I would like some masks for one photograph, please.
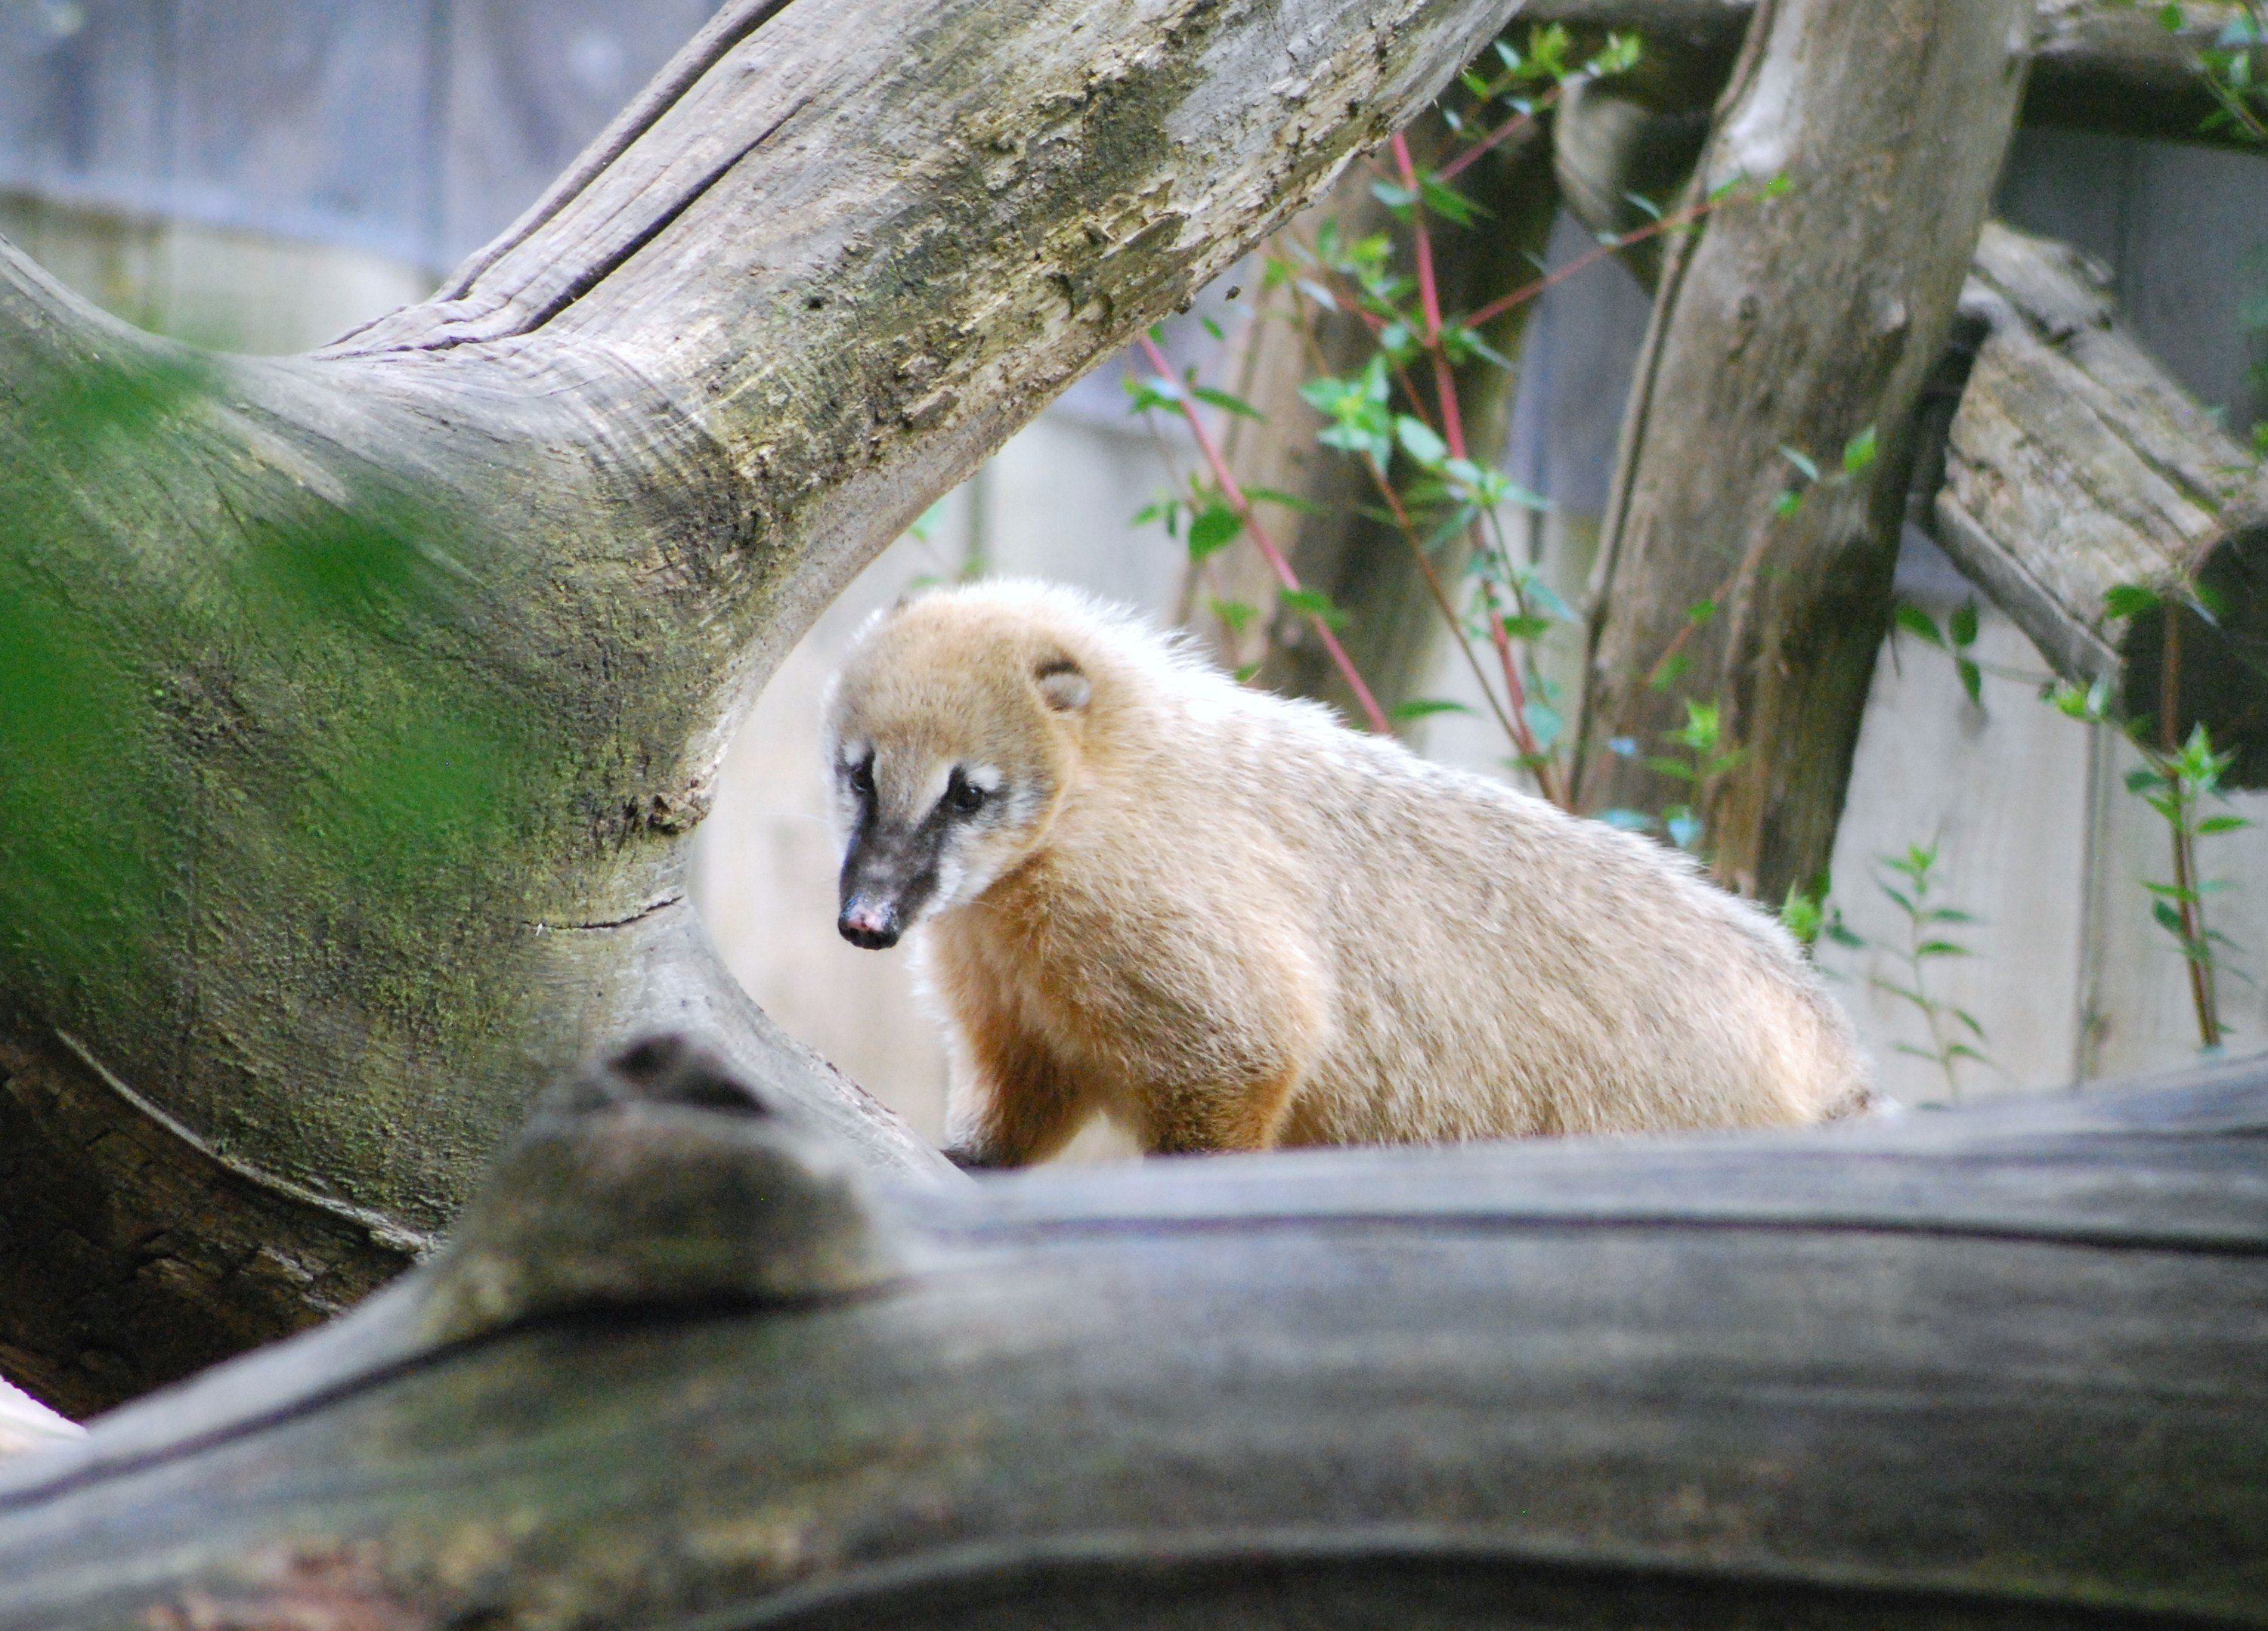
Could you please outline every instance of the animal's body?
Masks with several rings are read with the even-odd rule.
[[[1155,1152],[1808,1123],[1863,1107],[1867,1074],[1846,1021],[1778,923],[1703,879],[1685,857],[1495,782],[1428,764],[1393,742],[1345,730],[1322,709],[1246,688],[1136,620],[1060,588],[993,582],[927,596],[880,616],[860,638],[828,702],[828,729],[847,835],[842,932],[858,944],[887,945],[919,922],[917,956],[950,1037],[954,1156],[967,1165],[1017,1165],[1045,1158],[1099,1112]]]

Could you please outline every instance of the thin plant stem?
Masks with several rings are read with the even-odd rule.
[[[1555,85],[1537,100],[1531,111],[1515,114],[1441,167],[1437,173],[1445,181],[1453,179],[1486,153],[1535,122],[1538,115],[1557,103],[1561,95],[1561,87]]]
[[[1418,291],[1425,325],[1424,344],[1431,358],[1441,422],[1440,430],[1452,458],[1469,459],[1454,373],[1441,342],[1442,321],[1429,231],[1420,200],[1410,206]],[[1527,721],[1525,689],[1493,591],[1484,581],[1480,588],[1491,641],[1502,668],[1513,741],[1550,800],[1565,805],[1565,793],[1556,786],[1551,764]],[[1403,190],[1416,196],[1419,185],[1403,134],[1395,132],[1390,147]],[[1405,533],[1409,532],[1407,515],[1389,487],[1388,495]],[[1476,518],[1472,524],[1475,547],[1486,548]]]
[[[2176,900],[2185,941],[2184,950],[2190,989],[2203,1047],[2218,1048],[2223,1041],[2213,970],[2203,953],[2206,946],[2202,896],[2198,885],[2190,794],[2177,764],[2169,781],[2175,812],[2170,823]],[[2161,746],[2170,761],[2180,750],[2178,730],[2178,692],[2181,655],[2178,607],[2170,601],[2165,606],[2159,719]]]
[[[1520,304],[1536,298],[1568,277],[1609,255],[1669,231],[1694,224],[1714,210],[1724,200],[1713,198],[1673,213],[1596,246],[1560,268],[1481,307],[1466,319],[1466,327],[1476,328]]]
[[[1214,479],[1258,549],[1285,587],[1294,594],[1302,593],[1302,586],[1284,552],[1271,538],[1231,472],[1218,445],[1185,396],[1175,403],[1190,428]],[[1362,709],[1373,731],[1390,735],[1391,723],[1321,611],[1308,614],[1318,635]],[[1171,366],[1155,343],[1145,334],[1139,341],[1146,359],[1162,379],[1173,379]]]

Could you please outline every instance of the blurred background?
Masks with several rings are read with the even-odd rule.
[[[85,297],[132,323],[202,345],[267,353],[305,350],[431,290],[446,270],[510,223],[715,9],[691,0],[0,0],[0,232]],[[1964,1098],[2036,1090],[2186,1062],[2196,1051],[2181,962],[2138,881],[2166,871],[2156,823],[2122,788],[2131,749],[2038,705],[2021,678],[1987,677],[1981,708],[1966,698],[1948,661],[1906,638],[1879,666],[1834,869],[1836,904],[1870,946],[1820,952],[1893,1094],[1914,1103],[1948,1096],[1936,1067],[1900,1051],[1918,1041],[1916,1014],[1881,983],[1898,978],[1903,918],[1878,886],[1882,857],[1934,844],[1944,897],[1978,919],[1962,936],[1975,955],[1933,967],[1945,997],[1977,1015],[1992,1062],[1960,1078]],[[815,716],[826,675],[862,618],[915,585],[995,572],[1073,582],[1174,619],[1185,590],[1182,546],[1135,514],[1187,474],[1192,454],[1177,429],[1129,416],[1120,360],[1071,388],[854,584],[781,668],[734,743],[697,851],[695,896],[725,961],[768,1010],[935,1138],[943,1126],[943,1056],[899,954],[859,953],[834,934],[835,845],[827,827]],[[2002,217],[2099,256],[2143,342],[2242,437],[2262,411],[2255,378],[2268,310],[2268,169],[2244,157],[2116,138],[2022,131],[2002,182]],[[1534,319],[1503,467],[1554,506],[1527,522],[1572,598],[1582,591],[1648,302],[1627,271],[1608,260],[1551,290]],[[2234,1052],[2267,1046],[2268,828],[2212,841],[2218,921],[2234,941],[2224,997]],[[1246,304],[1229,297],[1230,276],[1167,334],[1174,358],[1214,378],[1229,366]],[[1902,595],[1941,620],[1973,593],[1927,541],[1910,534],[1900,569]],[[1468,719],[1445,714],[1407,728],[1420,751],[1499,776],[1503,748]],[[2022,637],[1985,609],[1977,653],[2016,673],[2045,671]],[[1468,697],[1471,681],[1447,653],[1426,695]],[[1588,235],[1563,218],[1550,252],[1561,262],[1590,247]],[[2268,797],[2240,794],[2241,813],[2268,816]],[[1123,1153],[1097,1135],[1079,1153]]]

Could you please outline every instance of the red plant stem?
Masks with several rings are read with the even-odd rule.
[[[1545,798],[1562,808],[1572,809],[1572,789],[1559,784],[1556,771],[1536,741],[1525,716],[1525,691],[1517,672],[1517,665],[1493,595],[1484,583],[1482,591],[1493,646],[1498,656],[1512,712],[1508,715],[1498,708],[1484,681],[1481,687],[1499,722],[1534,774]],[[1371,463],[1373,477],[1426,579],[1437,602],[1462,648],[1463,641],[1446,589],[1425,554],[1405,506],[1381,469]],[[1474,677],[1481,680],[1476,666]]]
[[[1425,338],[1428,345],[1438,340],[1441,322],[1429,232],[1425,223],[1422,200],[1418,198],[1419,184],[1404,134],[1397,130],[1391,138],[1390,145],[1403,189],[1411,196],[1411,219],[1415,239],[1418,285],[1426,325]]]
[[[1283,551],[1272,540],[1228,468],[1220,449],[1185,396],[1176,401],[1217,483],[1265,559],[1286,589],[1297,594],[1303,587]],[[1316,632],[1359,704],[1373,731],[1390,735],[1391,723],[1322,613],[1310,613]],[[1139,342],[1146,359],[1162,379],[1174,378],[1168,362],[1152,340],[1145,334]]]
[[[1498,127],[1487,136],[1441,167],[1437,173],[1443,181],[1453,179],[1484,154],[1533,122],[1537,114],[1552,106],[1560,97],[1560,87],[1555,86],[1539,99],[1530,113],[1518,114]]]
[[[1612,254],[1680,226],[1690,225],[1712,212],[1722,200],[1706,202],[1673,214],[1597,246],[1554,271],[1484,306],[1466,319],[1466,327],[1477,328],[1506,311],[1535,298],[1576,272]]]
[[[1442,321],[1432,248],[1412,159],[1404,135],[1398,131],[1391,137],[1391,149],[1403,189],[1412,196],[1411,210],[1418,290],[1425,324],[1424,343],[1431,357],[1442,432],[1454,457],[1466,457],[1459,403],[1452,373],[1440,342]]]

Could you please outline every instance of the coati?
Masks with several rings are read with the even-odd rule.
[[[917,926],[924,985],[947,1024],[952,1086],[950,1156],[966,1167],[1017,1166],[1046,1158],[1098,1113],[1123,1125],[1150,1153],[1807,1123],[1863,1108],[1868,1077],[1848,1022],[1777,922],[1701,878],[1688,858],[1498,783],[1425,762],[1395,742],[1342,727],[1324,708],[1246,688],[1135,616],[1059,587],[990,580],[911,600],[874,616],[859,636],[827,701],[825,727],[845,839],[839,931],[856,946],[885,948]]]

